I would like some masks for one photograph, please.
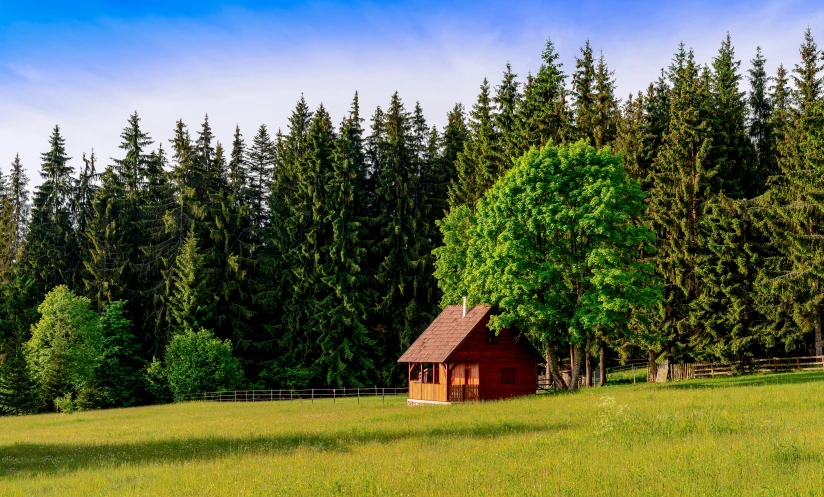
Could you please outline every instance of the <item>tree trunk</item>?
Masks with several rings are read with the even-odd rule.
[[[570,390],[574,390],[578,388],[578,385],[581,374],[581,370],[584,360],[584,350],[581,346],[573,345],[573,365],[571,373],[571,378],[569,388]]]
[[[648,355],[648,364],[647,383],[654,383],[656,378],[657,372],[657,366],[655,361],[656,355],[653,350],[649,350]]]
[[[547,352],[548,362],[547,367],[551,372],[554,380],[558,389],[566,390],[568,387],[563,378],[563,376],[560,370],[558,358],[556,354],[547,347]]]
[[[551,370],[550,365],[550,347],[548,343],[545,346],[545,376],[547,380],[552,379],[553,383],[555,379],[554,374]]]
[[[816,305],[814,312],[815,312],[814,319],[814,337],[815,355],[820,356],[824,355],[822,352],[822,334],[821,313],[821,309],[820,305]]]
[[[600,345],[599,364],[599,386],[605,386],[607,382],[606,369],[605,370],[606,354],[606,350],[603,341]]]

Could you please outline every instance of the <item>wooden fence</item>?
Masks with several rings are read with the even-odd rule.
[[[241,390],[210,392],[204,392],[185,396],[177,400],[184,401],[240,402],[281,401],[308,400],[313,402],[317,399],[331,399],[334,403],[337,399],[348,398],[357,398],[359,403],[360,397],[379,397],[383,400],[387,396],[408,395],[408,387],[395,388],[373,387],[365,388],[315,389],[248,390]]]
[[[730,376],[737,374],[775,373],[782,372],[801,371],[824,370],[824,356],[807,356],[803,357],[758,359],[746,362],[738,361],[725,364],[719,363],[699,363],[673,364],[669,365],[669,380],[674,381],[696,378],[711,378],[717,376]]]

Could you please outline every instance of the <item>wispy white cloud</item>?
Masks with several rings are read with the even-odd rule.
[[[699,60],[708,63],[728,30],[732,34],[738,56],[747,61],[761,44],[773,71],[779,61],[791,66],[797,58],[797,48],[808,23],[820,36],[824,10],[809,2],[777,1],[746,4],[734,9],[706,6],[657,7],[645,11],[610,2],[560,3],[548,6],[537,3],[519,3],[511,6],[489,5],[479,9],[436,7],[413,9],[376,7],[368,4],[332,4],[303,11],[224,9],[202,18],[146,17],[134,21],[110,18],[43,25],[13,25],[0,32],[0,52],[6,60],[0,79],[0,168],[18,151],[34,177],[52,125],[58,123],[64,131],[70,153],[77,158],[94,146],[102,165],[118,153],[119,133],[131,111],[137,110],[156,141],[168,140],[175,121],[182,118],[194,131],[207,113],[219,138],[227,144],[237,122],[248,139],[262,122],[273,128],[285,126],[288,115],[302,92],[313,107],[323,102],[338,121],[348,109],[355,90],[360,92],[363,114],[367,116],[397,89],[410,107],[419,99],[430,121],[442,126],[446,112],[459,100],[470,106],[484,77],[496,85],[507,60],[521,76],[538,68],[540,51],[547,36],[554,38],[569,73],[579,46],[589,37],[596,48],[603,47],[609,64],[615,70],[621,95],[644,88],[667,63],[680,40],[695,49]]]

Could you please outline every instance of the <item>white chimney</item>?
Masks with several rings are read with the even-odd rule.
[[[464,318],[466,317],[467,305],[467,297],[465,296],[463,296],[462,301],[463,299],[462,314],[462,318]]]

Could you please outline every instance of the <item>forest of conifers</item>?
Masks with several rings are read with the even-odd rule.
[[[454,105],[443,128],[428,125],[423,109],[395,95],[369,115],[359,107],[356,93],[348,115],[335,117],[300,98],[284,130],[237,130],[229,143],[216,140],[207,117],[201,124],[177,122],[169,144],[154,141],[136,113],[125,120],[118,158],[68,157],[60,128],[55,126],[40,158],[41,183],[30,193],[22,162],[16,156],[0,181],[0,403],[10,412],[50,409],[74,397],[88,406],[121,406],[167,400],[174,393],[212,387],[283,388],[404,384],[406,372],[395,361],[447,303],[435,277],[436,249],[443,243],[439,220],[456,207],[470,207],[530,148],[580,141],[621,154],[626,175],[647,194],[641,221],[656,234],[655,253],[646,255],[663,287],[663,300],[649,319],[632,321],[624,338],[589,344],[591,354],[603,344],[611,357],[669,357],[673,360],[738,360],[768,355],[821,354],[821,306],[824,289],[824,56],[807,30],[797,60],[769,75],[759,48],[745,73],[728,36],[712,60],[699,62],[683,44],[649,87],[625,97],[615,94],[615,75],[587,42],[576,57],[575,68],[565,69],[550,40],[545,46],[539,71],[523,77],[507,65],[497,85],[484,80],[473,106]],[[170,370],[159,374],[164,362],[187,355],[231,363],[220,381],[187,385]]]

